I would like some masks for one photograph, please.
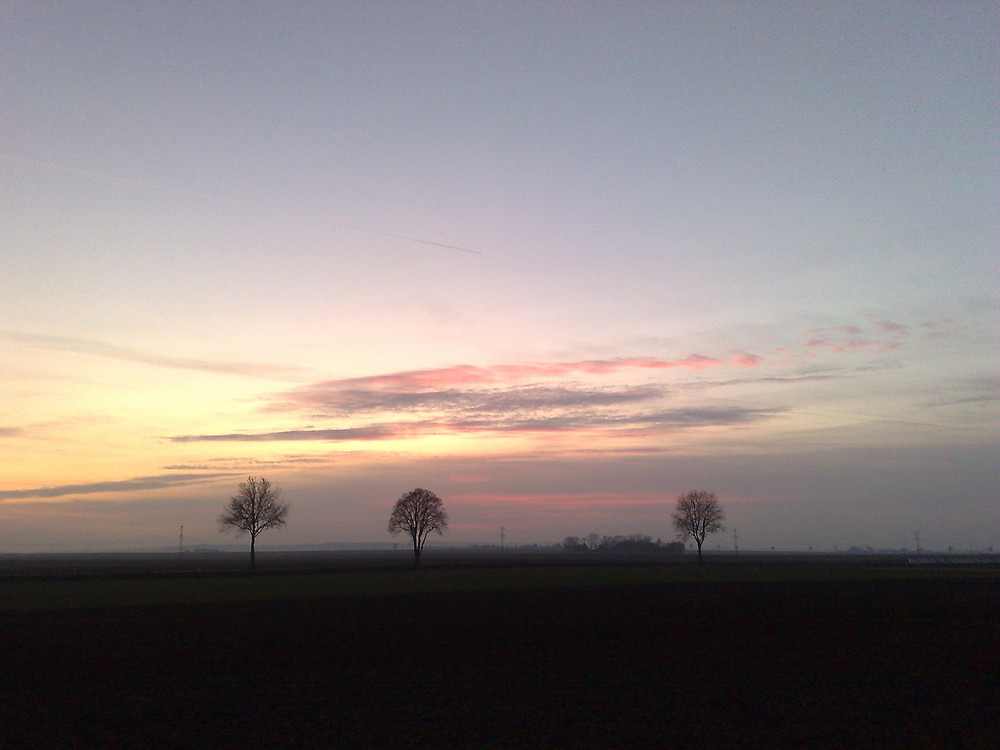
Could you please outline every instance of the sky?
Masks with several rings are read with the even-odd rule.
[[[962,549],[1000,548],[1000,324],[998,174],[1000,6],[992,2],[171,2],[6,2],[0,5],[0,510],[0,552],[135,550],[185,544],[225,544],[216,520],[242,479],[263,474],[291,505],[286,528],[261,535],[258,545],[391,542],[386,526],[394,500],[416,486],[437,492],[451,516],[447,543],[506,544],[553,544],[570,535],[639,533],[671,541],[670,511],[680,492],[714,490],[728,513],[724,530],[705,549],[841,550],[852,547]]]

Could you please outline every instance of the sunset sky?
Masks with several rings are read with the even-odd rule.
[[[263,473],[292,505],[287,528],[261,536],[259,545],[392,541],[385,528],[394,500],[417,485],[437,492],[451,515],[451,543],[491,544],[554,543],[568,535],[641,533],[672,540],[668,512],[680,491],[715,490],[728,513],[726,530],[705,545],[765,549],[913,548],[1000,548],[1000,450],[998,133],[1000,129],[1000,6],[993,2],[509,2],[6,2],[0,15],[0,552],[129,550],[175,545],[182,524],[187,544],[224,544],[215,521],[242,478]]]

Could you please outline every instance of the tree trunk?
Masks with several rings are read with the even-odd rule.
[[[702,542],[697,542],[698,550],[698,561],[699,563],[703,563],[702,552]]]
[[[250,553],[251,569],[255,571],[255,536],[251,535],[251,544]]]
[[[414,565],[419,567],[422,548],[421,540],[415,529],[410,531],[414,556]]]

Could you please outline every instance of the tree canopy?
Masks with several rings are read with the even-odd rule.
[[[395,536],[404,531],[411,537],[414,556],[414,564],[418,565],[427,536],[433,531],[442,535],[448,524],[448,514],[444,509],[442,500],[434,493],[425,489],[417,488],[406,493],[397,500],[390,516],[387,530]]]
[[[266,478],[249,476],[247,481],[240,484],[236,495],[232,497],[228,506],[219,519],[221,531],[231,528],[235,529],[238,535],[249,534],[251,538],[251,546],[250,551],[251,567],[255,569],[255,541],[257,536],[266,529],[284,526],[289,506],[278,502],[280,489],[272,486]]]
[[[673,525],[681,539],[693,538],[697,545],[699,562],[703,562],[702,553],[702,546],[707,535],[723,529],[721,522],[726,516],[716,494],[712,492],[693,490],[678,496],[676,508],[671,515]]]

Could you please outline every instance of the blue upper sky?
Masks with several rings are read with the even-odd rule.
[[[454,541],[489,542],[503,524],[511,541],[545,541],[588,532],[670,534],[668,506],[680,491],[716,490],[747,547],[907,546],[918,529],[928,545],[980,548],[999,543],[997,157],[1000,10],[995,3],[548,3],[10,3],[0,10],[0,351],[0,549],[119,549],[167,542],[183,523],[192,542],[216,540],[215,517],[241,477],[261,472],[283,487],[294,512],[280,539],[287,542],[381,540],[392,501],[414,485],[429,486],[447,501]]]

